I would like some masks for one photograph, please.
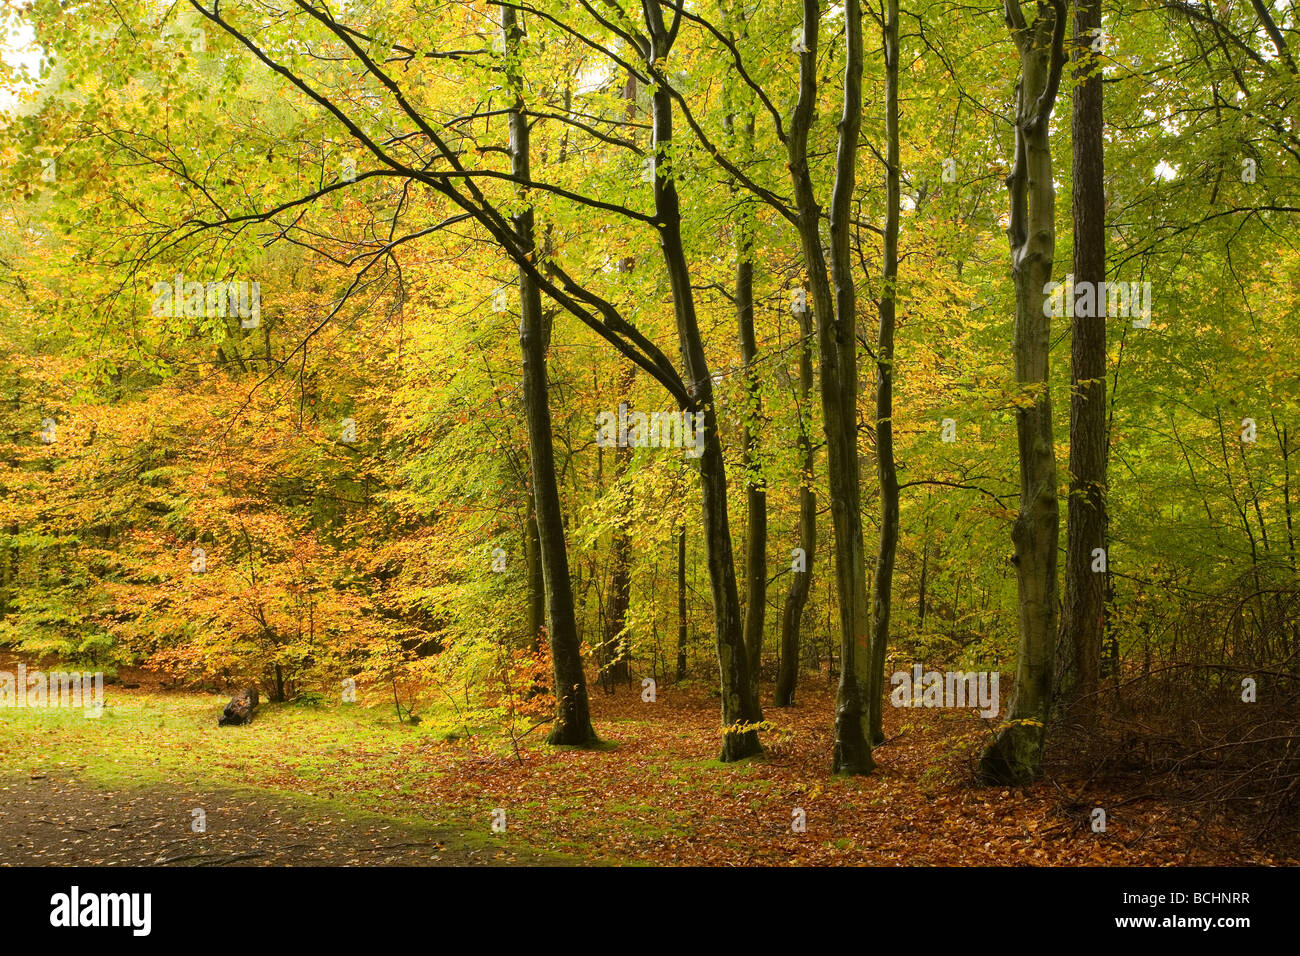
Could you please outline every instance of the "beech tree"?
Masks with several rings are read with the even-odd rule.
[[[808,406],[813,387],[812,343],[814,335],[813,321],[805,302],[797,313],[800,332],[798,390],[795,402],[797,410],[797,446],[799,454],[799,510],[797,546],[792,552],[790,583],[782,610],[779,655],[779,667],[774,699],[776,707],[787,707],[793,704],[800,666],[802,620],[811,589],[814,557],[816,552],[817,502],[813,476],[814,454],[808,425]]]
[[[37,4],[9,12],[52,58],[38,67],[5,58],[0,287],[1,383],[0,640],[28,650],[147,659],[198,680],[230,672],[275,699],[348,670],[390,681],[399,720],[413,716],[401,682],[498,714],[574,747],[622,732],[586,685],[677,679],[661,702],[716,691],[718,752],[728,762],[759,753],[763,732],[785,739],[813,705],[832,726],[827,765],[849,774],[891,761],[906,701],[889,691],[913,671],[1015,676],[1010,712],[967,718],[991,739],[978,768],[985,783],[1030,783],[1043,772],[1045,735],[1105,734],[1093,713],[1165,664],[1283,669],[1294,640],[1286,597],[1296,564],[1292,369],[1300,261],[1286,239],[1300,209],[1300,143],[1293,128],[1295,15],[1264,3],[1111,11],[1090,0],[985,5],[944,15],[892,0],[879,4],[512,0],[467,4],[200,3]],[[699,421],[699,445],[671,449],[624,435],[611,450],[598,422],[620,408]],[[1188,620],[1230,620],[1227,645],[1187,644]],[[1068,315],[1048,291],[1057,271],[1093,296]],[[262,287],[260,324],[223,305],[251,280]],[[1120,284],[1136,314],[1100,314],[1106,281]],[[760,678],[775,671],[774,708],[761,708]],[[211,570],[188,572],[191,549],[205,549]]]
[[[533,501],[536,512],[537,536],[544,587],[547,629],[553,663],[557,712],[548,740],[552,744],[587,745],[596,740],[590,719],[585,674],[580,652],[563,519],[555,468],[547,368],[550,329],[543,309],[540,285],[528,269],[520,268],[520,345],[523,361],[523,389],[529,443]],[[501,28],[506,61],[507,86],[515,98],[507,112],[512,175],[520,183],[531,181],[530,133],[522,96],[519,53],[523,30],[514,8],[502,7]],[[526,206],[512,216],[519,251],[529,258],[537,252],[533,209]]]
[[[1104,309],[1074,310],[1071,326],[1071,378],[1066,562],[1061,629],[1070,658],[1067,685],[1061,689],[1087,714],[1096,708],[1105,611],[1106,497],[1107,446],[1106,405],[1107,338]],[[1106,193],[1104,172],[1103,87],[1095,47],[1101,24],[1101,0],[1081,0],[1075,4],[1075,47],[1077,62],[1073,98],[1072,152],[1073,160],[1073,274],[1076,289],[1087,285],[1099,290],[1106,279]]]
[[[1057,554],[1059,519],[1049,375],[1051,321],[1045,304],[1054,261],[1055,229],[1050,123],[1065,63],[1066,0],[1039,1],[1035,19],[1028,22],[1018,0],[1005,0],[1006,20],[1019,53],[1020,73],[1016,95],[1014,161],[1007,183],[1010,193],[1009,239],[1015,294],[1015,326],[1013,346],[1016,379],[1023,391],[1016,401],[1016,425],[1019,451],[1020,507],[1012,532],[1018,589],[1019,639],[1015,685],[1006,723],[980,758],[980,774],[987,782],[1026,783],[1042,774],[1043,746],[1051,699],[1057,620]]]

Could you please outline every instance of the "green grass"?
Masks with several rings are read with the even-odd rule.
[[[418,800],[419,784],[450,772],[421,753],[422,746],[456,751],[460,745],[446,743],[447,724],[425,712],[422,725],[398,725],[391,711],[336,704],[306,706],[262,704],[250,726],[217,727],[217,718],[228,698],[219,695],[146,693],[116,694],[108,687],[103,715],[95,720],[72,708],[0,709],[0,765],[15,773],[75,772],[82,780],[109,789],[178,785],[201,789],[252,790],[289,800],[305,810],[324,810],[361,820],[383,815],[421,833],[436,827],[455,828],[461,846],[525,848],[519,837],[466,825],[467,813],[486,820],[484,798],[473,792],[466,793],[464,803],[454,807]],[[526,821],[526,806],[513,810],[511,820]]]

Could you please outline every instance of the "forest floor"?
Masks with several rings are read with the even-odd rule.
[[[833,688],[811,676],[800,689],[798,708],[768,711],[767,754],[735,765],[717,762],[719,705],[704,685],[660,686],[655,703],[642,702],[639,686],[592,692],[593,723],[606,746],[588,751],[546,747],[535,733],[516,750],[496,727],[456,733],[427,716],[421,726],[398,725],[391,710],[337,704],[261,706],[251,726],[217,727],[226,695],[162,689],[155,678],[123,670],[123,681],[140,687],[106,686],[104,716],[91,720],[75,709],[0,709],[0,864],[275,865],[525,865],[573,863],[962,865],[1195,865],[1297,863],[1259,847],[1223,820],[1207,820],[1131,780],[1086,780],[1058,774],[1025,790],[973,788],[970,767],[992,724],[969,711],[886,709],[887,744],[876,751],[878,769],[869,777],[838,779],[828,774]],[[1106,832],[1094,832],[1089,822],[1096,807],[1107,810]],[[205,832],[193,832],[194,809],[204,811]]]
[[[505,847],[418,820],[399,820],[372,814],[342,811],[324,801],[312,801],[297,794],[240,788],[203,788],[165,784],[119,787],[100,786],[76,774],[0,775],[0,831],[3,841],[0,866],[97,865],[159,866],[426,865],[552,865],[574,862],[564,856]],[[203,811],[203,833],[192,830],[196,808]]]

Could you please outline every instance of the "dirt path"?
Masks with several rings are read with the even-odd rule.
[[[107,790],[76,776],[0,777],[0,832],[5,846],[0,865],[299,866],[556,865],[571,862],[557,856],[496,846],[480,837],[474,840],[455,830],[374,815],[345,814],[328,806],[306,803],[282,794],[234,788],[203,792],[176,785]],[[192,832],[195,808],[204,810],[205,832]]]

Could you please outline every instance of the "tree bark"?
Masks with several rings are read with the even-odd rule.
[[[675,681],[680,683],[685,677],[687,666],[687,653],[686,649],[688,629],[686,590],[686,533],[684,527],[678,534],[677,574],[678,602],[678,624]]]
[[[259,704],[258,694],[255,687],[248,687],[238,692],[226,706],[222,715],[218,720],[219,726],[242,725],[250,723]]]
[[[846,52],[842,107],[830,212],[831,256],[829,274],[820,236],[820,212],[808,167],[807,144],[817,100],[816,77],[820,7],[817,0],[803,0],[803,36],[805,51],[800,54],[799,92],[787,145],[793,189],[797,208],[796,221],[817,323],[821,397],[828,454],[827,467],[836,555],[835,571],[840,613],[840,677],[837,693],[832,762],[835,773],[868,773],[874,768],[869,745],[869,616],[865,580],[865,555],[862,538],[856,410],[857,401],[855,295],[849,256],[849,221],[861,108],[862,43],[860,2],[845,0]]]
[[[875,424],[877,472],[880,490],[881,512],[878,552],[872,590],[870,717],[870,743],[875,746],[884,742],[883,723],[884,673],[892,606],[892,585],[899,531],[900,505],[892,426],[894,346],[896,315],[900,190],[898,110],[898,0],[887,0],[883,37],[885,69],[886,155],[886,215],[883,240],[883,283],[879,306]]]
[[[918,589],[918,629],[924,634],[925,623],[928,607],[928,589],[929,539],[930,517],[927,511],[923,525],[923,547]],[[927,509],[930,505],[927,499]]]
[[[862,530],[857,423],[856,293],[850,258],[851,205],[855,182],[856,158],[861,121],[862,45],[862,13],[859,0],[846,0],[844,7],[845,31],[845,64],[834,182],[829,210],[830,274],[834,289],[833,320],[821,324],[822,389],[833,522],[835,529],[841,622],[841,670],[837,696],[833,759],[834,772],[850,774],[868,773],[875,767],[871,756],[868,697],[870,690],[870,613],[866,590],[866,564]],[[801,200],[800,218],[806,214]],[[832,319],[830,311],[818,313]]]
[[[547,370],[549,331],[541,303],[540,289],[530,271],[519,268],[521,317],[520,342],[523,364],[523,388],[539,546],[545,594],[547,628],[553,665],[556,717],[548,740],[550,744],[588,746],[597,741],[590,720],[588,695],[577,630],[561,506],[555,472]],[[512,174],[523,180],[530,179],[529,128],[523,109],[520,78],[512,66],[507,77],[515,97],[508,114]],[[515,234],[522,248],[531,254],[535,249],[532,206],[526,206],[512,217]],[[502,31],[508,55],[516,49],[524,33],[513,8],[501,6]]]
[[[758,456],[758,436],[761,401],[757,373],[754,366],[757,356],[753,311],[753,268],[748,239],[743,239],[739,251],[741,258],[737,265],[737,315],[742,356],[746,366],[745,375],[746,404],[742,440],[744,460],[747,514],[745,567],[746,571],[746,598],[743,630],[752,695],[757,706],[760,699],[759,690],[767,595],[767,509],[766,486]]]
[[[1296,569],[1296,558],[1295,537],[1293,523],[1293,509],[1291,497],[1290,455],[1288,427],[1284,424],[1279,426],[1275,412],[1270,412],[1275,434],[1278,441],[1283,464],[1283,477],[1282,496],[1284,509],[1285,525],[1287,532],[1289,565],[1294,573]]]
[[[813,562],[816,546],[816,496],[813,490],[813,450],[808,431],[808,404],[813,382],[812,357],[812,318],[806,310],[799,315],[801,337],[798,416],[799,428],[800,482],[799,497],[800,501],[799,546],[804,556],[804,571],[792,570],[790,583],[783,611],[779,671],[775,692],[775,704],[779,707],[793,706],[800,664],[800,637],[802,616],[810,594]]]
[[[540,548],[535,500],[530,488],[529,505],[530,510],[525,531],[526,561],[526,570],[528,581],[528,638],[534,651],[539,650],[544,636],[545,626],[545,588]]]
[[[1085,724],[1095,715],[1104,625],[1104,587],[1106,574],[1094,570],[1094,549],[1106,549],[1107,506],[1106,501],[1106,318],[1078,316],[1072,318],[1070,447],[1065,580],[1061,633],[1070,664],[1063,670],[1060,697]],[[1075,0],[1076,81],[1073,94],[1073,270],[1075,285],[1085,281],[1098,291],[1106,278],[1103,116],[1103,85],[1098,59],[1090,50],[1092,28],[1101,26],[1101,0]]]
[[[647,65],[658,80],[652,98],[652,122],[655,157],[654,198],[659,238],[671,287],[685,380],[691,401],[691,411],[704,415],[704,450],[699,459],[706,557],[711,583],[721,687],[723,736],[721,760],[729,763],[762,752],[755,726],[762,718],[753,689],[743,635],[727,501],[727,484],[713,393],[713,382],[705,355],[681,233],[680,204],[670,157],[673,132],[672,99],[661,74],[674,37],[665,25],[661,6],[654,0],[643,0],[643,11],[650,36]]]
[[[600,658],[602,686],[609,692],[617,682],[630,682],[630,648],[626,632],[631,593],[631,543],[626,524],[620,523],[614,529],[612,540],[612,562],[611,579]],[[620,496],[624,494],[623,482],[632,459],[632,450],[624,444],[614,449],[614,479]],[[630,121],[634,119],[636,112],[637,79],[630,74],[624,86],[625,116]],[[635,366],[626,365],[622,374],[619,395],[629,400],[635,380]],[[627,275],[633,271],[635,263],[633,256],[619,259],[616,269],[620,274]]]
[[[627,641],[625,633],[631,594],[631,544],[626,525],[621,524],[614,528],[611,546],[611,575],[605,615],[605,629],[600,657],[602,684],[608,692],[616,682],[630,680]],[[614,480],[618,495],[624,495],[623,483],[633,454],[628,446],[617,446],[614,450],[615,467]],[[631,372],[632,366],[628,366],[629,373],[624,380],[629,387],[633,379]]]
[[[1013,350],[1016,377],[1022,391],[1016,408],[1020,479],[1020,509],[1012,530],[1017,575],[1019,639],[1016,678],[1007,720],[979,760],[978,778],[988,784],[1025,784],[1041,776],[1045,727],[1051,700],[1057,617],[1057,556],[1059,517],[1049,382],[1050,317],[1045,311],[1046,287],[1052,273],[1055,243],[1054,200],[1049,124],[1064,64],[1065,0],[1042,4],[1033,25],[1027,25],[1018,0],[1006,0],[1006,17],[1021,60],[1017,94],[1014,165],[1008,180],[1010,195],[1009,239],[1016,304]]]
[[[736,280],[735,303],[740,349],[745,366],[744,375],[745,396],[742,417],[742,449],[746,498],[746,533],[745,558],[746,592],[743,630],[752,694],[756,702],[760,700],[759,689],[767,594],[767,508],[766,485],[758,455],[759,434],[762,408],[758,376],[756,371],[757,349],[754,322],[754,267],[752,255],[752,227],[748,219],[746,204],[741,203],[736,225]],[[754,119],[751,113],[740,127],[742,156],[751,154],[754,135]],[[733,115],[729,114],[725,119],[730,139],[734,139],[735,127]]]

